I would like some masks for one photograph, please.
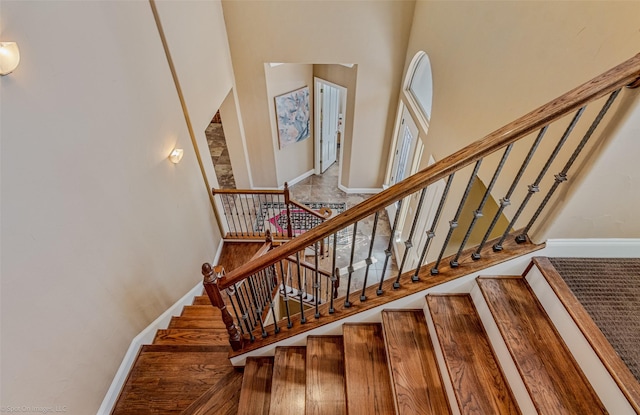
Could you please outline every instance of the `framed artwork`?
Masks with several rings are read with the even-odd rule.
[[[279,144],[281,149],[288,145],[297,142],[302,141],[310,136],[310,127],[309,88],[306,86],[285,94],[275,97],[275,106],[279,140]]]

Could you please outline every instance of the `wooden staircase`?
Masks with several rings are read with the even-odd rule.
[[[220,322],[219,310],[209,305],[207,296],[199,296],[164,330],[159,330],[152,345],[143,346],[112,414],[233,414],[248,415],[271,414],[364,414],[575,414],[640,413],[633,409],[627,412],[605,407],[524,276],[478,277],[471,293],[431,293],[425,296],[424,309],[389,309],[381,311],[380,322],[345,323],[341,335],[309,335],[304,345],[276,347],[274,356],[248,356],[244,369],[234,368],[228,359],[229,349],[226,330]]]

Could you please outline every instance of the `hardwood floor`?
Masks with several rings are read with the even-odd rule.
[[[383,310],[382,315],[383,328],[387,355],[391,372],[397,411],[397,415],[424,414],[439,415],[452,414],[442,380],[437,369],[437,362],[433,346],[429,335],[423,310]]]
[[[511,278],[479,278],[478,283],[504,339],[536,407],[541,413],[566,414],[606,414],[606,411],[560,336],[535,297],[524,279],[520,277]]]
[[[268,415],[270,406],[274,357],[249,357],[246,362],[242,387],[238,409],[238,415]]]
[[[346,393],[349,398],[347,403],[348,413],[352,415],[383,415],[395,413],[392,389],[385,351],[381,325],[377,323],[360,323],[356,324],[344,324],[343,329],[345,356],[345,373]]]
[[[306,347],[278,347],[275,352],[271,399],[269,415],[278,415],[304,414],[305,410],[305,392],[306,376],[305,371],[306,351]]]
[[[434,323],[439,342],[460,410],[462,414],[517,414],[521,413],[490,345],[489,341],[469,294],[459,295],[427,295],[428,307]]]
[[[344,349],[342,336],[311,336],[307,338],[306,354],[306,415],[346,415],[346,404],[344,372]]]

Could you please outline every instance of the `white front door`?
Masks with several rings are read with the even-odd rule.
[[[325,172],[336,160],[337,152],[337,140],[339,124],[340,92],[337,88],[327,84],[322,84],[320,89],[321,97],[320,101],[321,105],[320,115],[321,119],[320,125],[321,129],[320,137],[321,143],[321,157],[320,161],[321,169],[321,173]]]

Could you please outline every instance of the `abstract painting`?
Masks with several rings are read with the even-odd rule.
[[[275,97],[275,103],[280,149],[290,144],[304,140],[310,136],[310,120],[309,97],[309,88],[306,86],[294,91]]]

